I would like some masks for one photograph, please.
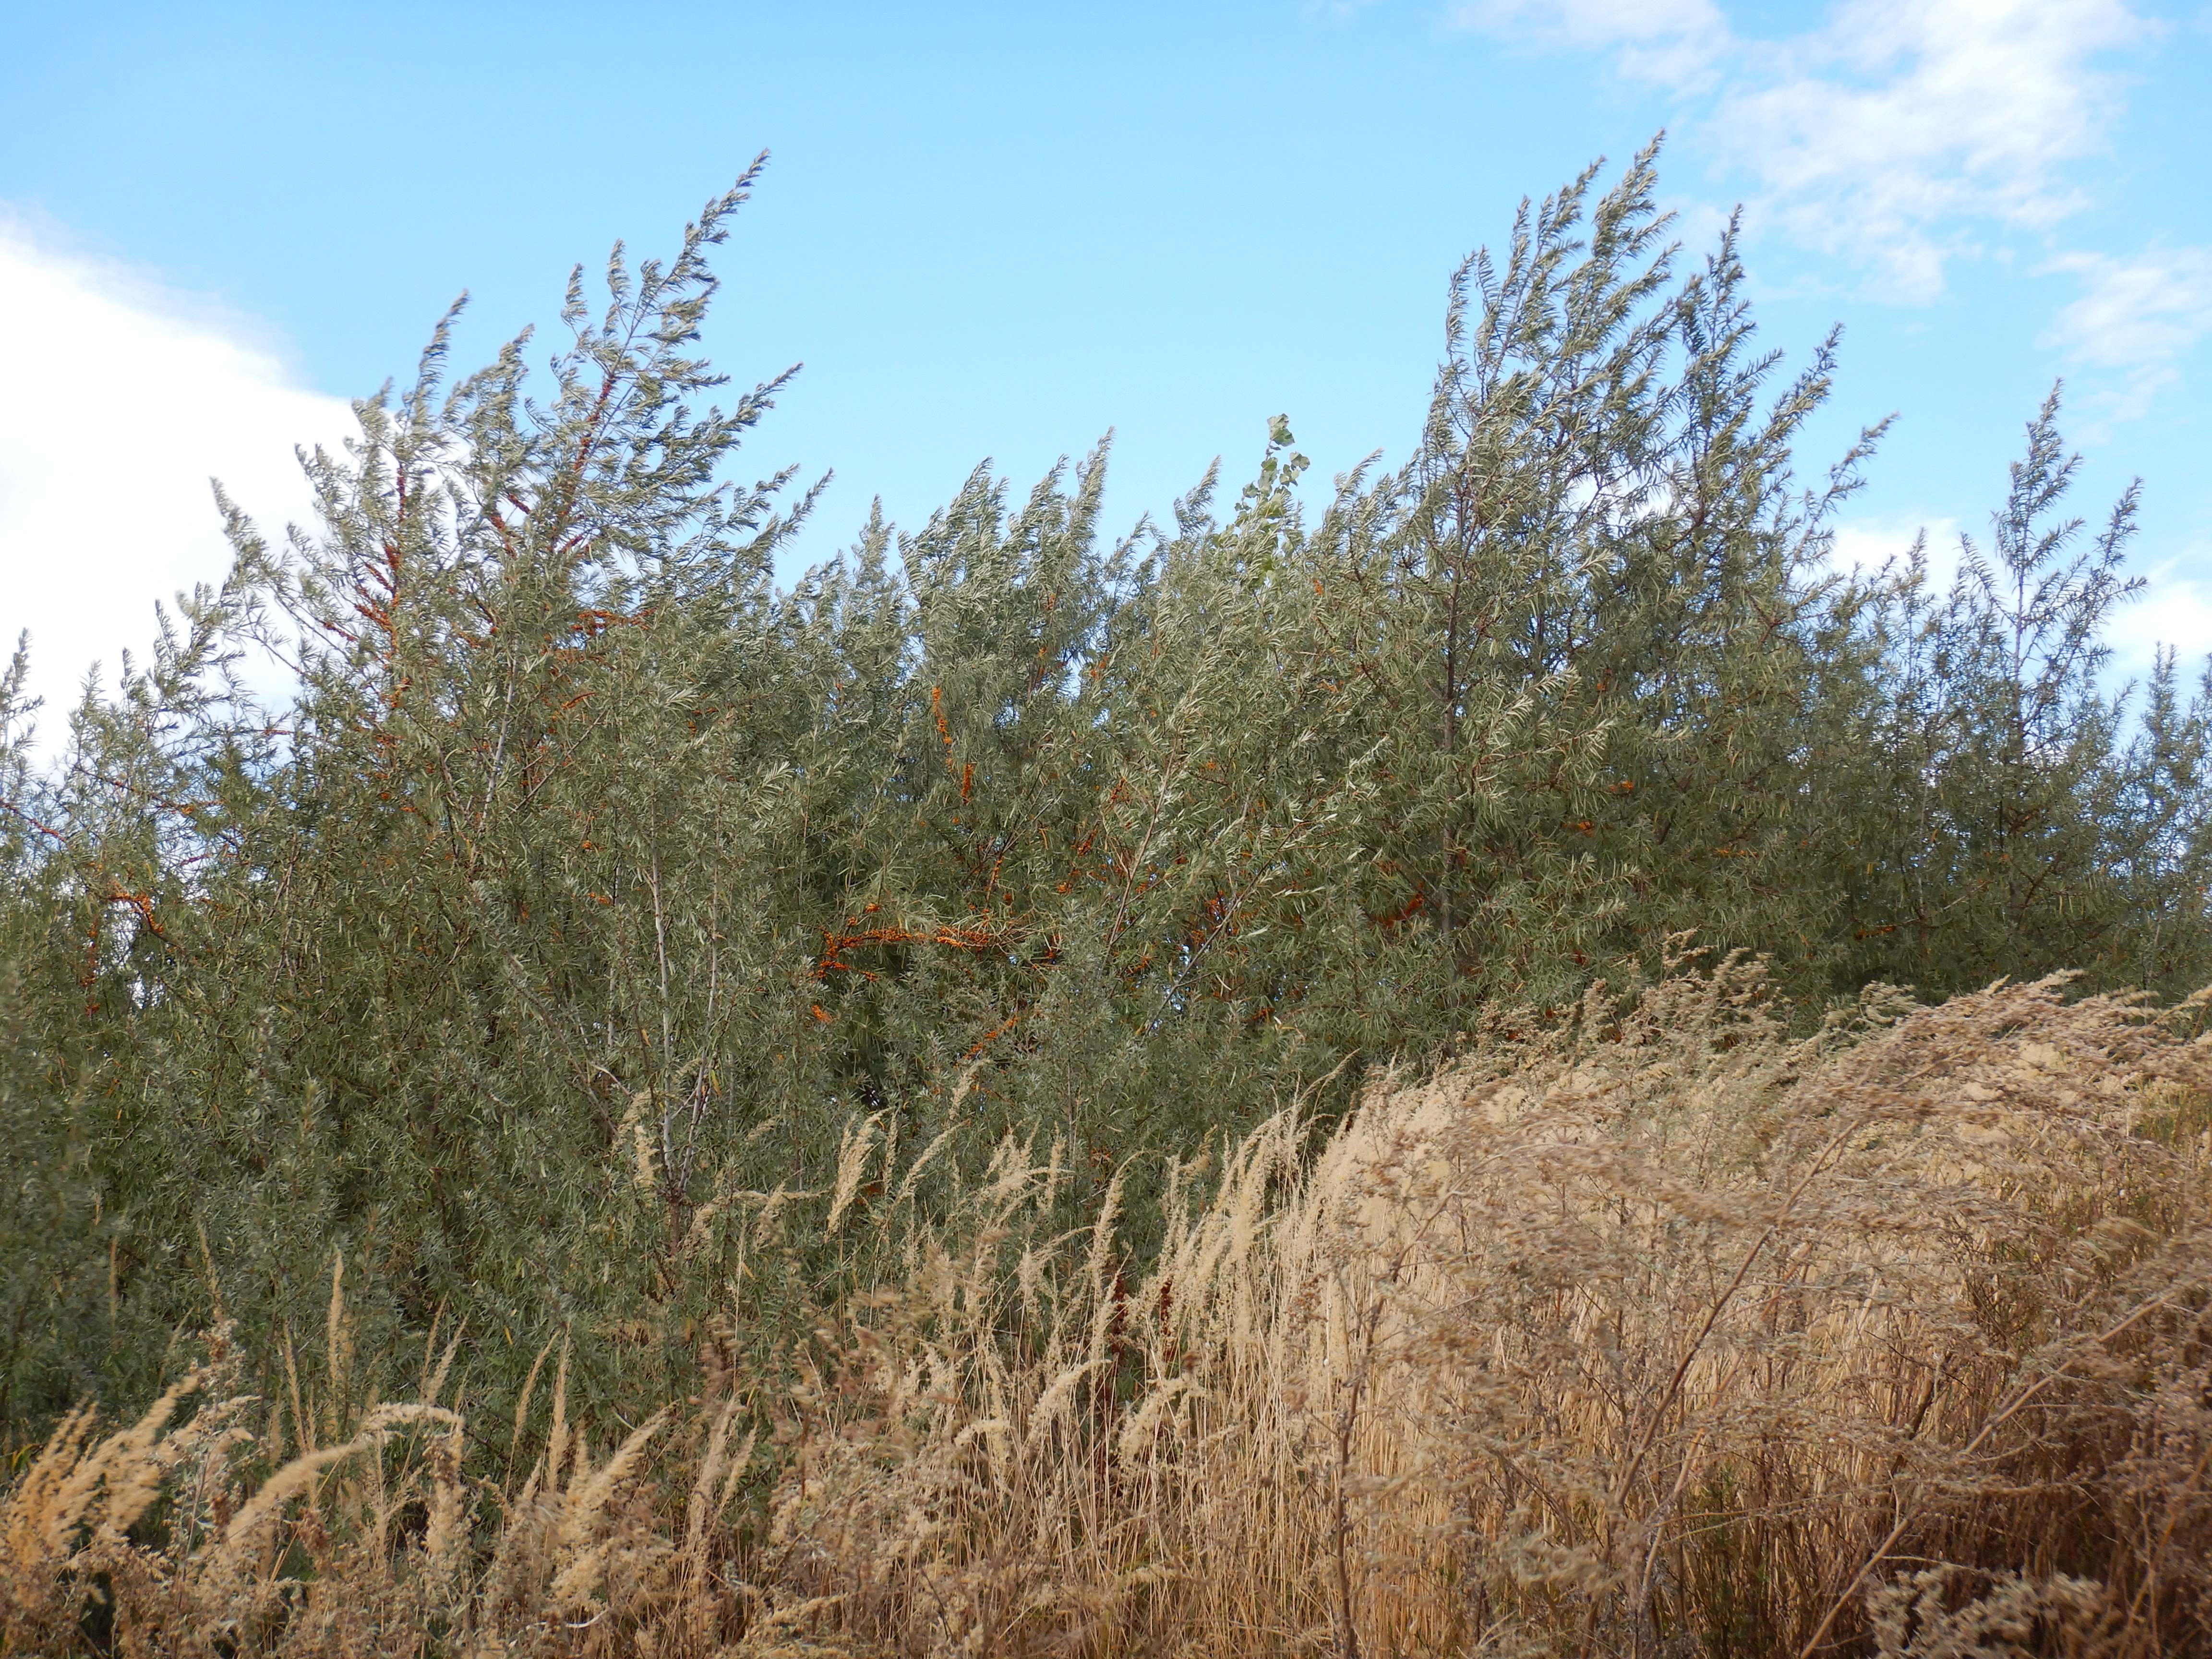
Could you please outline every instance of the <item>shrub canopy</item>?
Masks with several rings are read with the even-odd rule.
[[[1501,254],[1476,254],[1452,281],[1443,362],[1411,459],[1301,494],[1306,462],[1278,416],[1255,477],[1231,497],[1210,470],[1173,515],[1115,538],[1099,516],[1106,447],[1020,495],[984,470],[918,530],[871,518],[849,550],[779,589],[773,561],[815,501],[787,469],[748,486],[736,467],[784,380],[732,397],[695,349],[718,247],[754,176],[710,204],[668,263],[611,261],[599,309],[571,277],[562,347],[533,393],[524,337],[450,386],[441,325],[410,387],[357,404],[359,438],[307,459],[318,520],[276,542],[225,502],[237,564],[225,586],[185,599],[149,659],[73,712],[58,765],[33,765],[20,669],[0,694],[0,1131],[10,1147],[0,1411],[18,1437],[82,1393],[143,1394],[167,1365],[170,1330],[224,1314],[270,1340],[311,1328],[342,1259],[365,1352],[465,1319],[484,1388],[512,1391],[551,1333],[572,1334],[580,1401],[641,1386],[681,1391],[731,1291],[760,1333],[848,1267],[835,1245],[744,1268],[746,1195],[822,1188],[857,1133],[971,1166],[1006,1134],[1062,1146],[1073,1214],[1134,1154],[1243,1131],[1301,1091],[1326,1118],[1379,1063],[1426,1063],[1474,1031],[1570,1006],[1595,980],[1636,983],[1677,934],[1768,957],[1777,1004],[1802,1025],[1876,981],[1937,995],[2063,967],[2165,999],[2212,976],[2206,715],[2167,658],[2132,698],[2103,674],[2134,495],[2085,543],[2051,400],[2036,417],[1992,535],[1938,592],[1923,553],[1881,573],[1837,568],[1831,527],[1879,433],[1808,480],[1793,448],[1829,388],[1832,337],[1791,375],[1755,340],[1734,229],[1695,263],[1668,242],[1649,153],[1601,191],[1593,173],[1521,214]],[[290,665],[295,694],[271,708],[239,682],[244,653],[267,648]]]

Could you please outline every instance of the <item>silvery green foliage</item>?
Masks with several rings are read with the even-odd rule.
[[[1845,975],[1909,981],[1937,991],[2069,968],[2171,998],[2212,976],[2203,924],[2208,823],[2203,781],[2207,691],[2184,703],[2172,653],[2160,653],[2146,687],[2111,685],[2105,629],[2113,611],[2142,586],[2124,574],[2124,550],[2134,532],[2137,489],[2130,488],[2094,537],[2063,506],[2078,461],[2063,450],[2055,391],[2033,420],[1988,546],[1963,537],[1958,572],[1948,593],[1933,592],[1923,543],[1872,608],[1883,649],[1869,730],[1857,744],[1864,786],[1860,830],[1845,838],[1843,876],[1856,926],[1840,956]],[[2127,718],[2140,691],[2141,716]]]
[[[748,485],[743,453],[787,375],[728,398],[696,345],[720,246],[754,175],[709,205],[667,264],[611,260],[599,310],[571,278],[562,347],[533,380],[526,337],[449,386],[442,325],[410,386],[365,401],[345,453],[309,455],[317,522],[273,540],[229,507],[234,576],[185,605],[150,661],[73,714],[65,765],[49,777],[0,744],[9,892],[0,1095],[27,1176],[11,1188],[7,1417],[27,1423],[94,1382],[129,1393],[163,1363],[161,1330],[226,1313],[265,1335],[313,1330],[341,1255],[367,1349],[392,1354],[461,1318],[495,1416],[549,1336],[568,1334],[583,1395],[681,1387],[732,1344],[772,1344],[854,1265],[840,1247],[763,1254],[747,1230],[768,1195],[820,1187],[857,1118],[890,1169],[945,1136],[920,1202],[1009,1134],[1062,1147],[1072,1216],[1125,1161],[1250,1124],[1295,1091],[1340,1107],[1365,1067],[1425,1060],[1483,1023],[1545,1016],[1600,976],[1632,983],[1680,933],[1774,957],[1773,982],[1808,1020],[1871,978],[1938,993],[2063,962],[2169,994],[2207,973],[2204,702],[2183,703],[2166,662],[2131,725],[2098,677],[2131,500],[2081,560],[2051,516],[2069,471],[2046,410],[1992,547],[1939,602],[1918,568],[1874,582],[1832,571],[1828,526],[1876,434],[1807,487],[1791,447],[1827,389],[1832,341],[1792,379],[1754,342],[1734,233],[1686,272],[1668,241],[1648,154],[1601,195],[1591,173],[1521,215],[1502,258],[1477,254],[1452,283],[1443,366],[1411,459],[1348,474],[1311,510],[1287,420],[1233,498],[1210,471],[1173,515],[1117,538],[1099,521],[1105,447],[1021,495],[983,470],[919,528],[870,518],[851,549],[780,591],[772,559],[814,501],[783,467]],[[235,677],[254,648],[294,665],[297,696],[261,709]]]

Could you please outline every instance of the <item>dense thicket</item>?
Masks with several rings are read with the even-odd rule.
[[[363,1353],[392,1353],[463,1319],[492,1418],[551,1333],[570,1334],[582,1407],[618,1387],[673,1389],[841,1269],[834,1247],[746,1262],[745,1194],[817,1188],[856,1134],[939,1152],[920,1180],[981,1156],[1006,1131],[1065,1146],[1072,1215],[1135,1152],[1244,1129],[1302,1089],[1324,1115],[1377,1062],[1435,1057],[1506,1010],[1566,1006],[1595,978],[1632,982],[1674,933],[1771,957],[1775,994],[1806,1020],[1874,980],[1943,994],[2063,967],[2162,997],[2212,978],[2205,698],[2179,690],[2170,657],[2131,703],[2102,672],[2134,498],[2084,543],[2052,402],[2037,416],[1990,544],[1966,546],[1959,580],[1834,568],[1829,526],[1875,436],[1807,485],[1792,447],[1828,390],[1832,340],[1792,379],[1754,340],[1734,235],[1686,270],[1666,241],[1648,155],[1600,196],[1589,176],[1522,215],[1502,257],[1475,256],[1452,283],[1445,359],[1412,459],[1350,475],[1312,503],[1285,422],[1233,501],[1207,476],[1163,526],[1113,539],[1099,521],[1104,449],[1018,498],[985,470],[916,532],[871,519],[851,550],[780,590],[772,563],[812,501],[785,472],[746,487],[732,469],[781,380],[721,404],[694,346],[738,188],[711,205],[668,264],[611,263],[602,310],[573,278],[549,383],[528,396],[524,340],[448,390],[441,328],[409,390],[360,404],[360,438],[309,460],[319,520],[276,545],[234,510],[234,575],[187,603],[149,660],[74,712],[59,765],[33,768],[17,675],[4,696],[0,1130],[9,1149],[0,1381],[13,1437],[83,1393],[140,1393],[170,1359],[169,1332],[224,1313],[275,1355],[344,1278]],[[267,647],[296,670],[296,698],[267,709],[235,681],[242,652]]]
[[[344,1358],[357,1329],[334,1296],[319,1337],[325,1367],[271,1399],[240,1389],[252,1368],[220,1331],[137,1422],[72,1413],[0,1496],[0,1655],[323,1659],[499,1653],[517,1659],[1105,1659],[1456,1655],[1495,1659],[2180,1659],[2212,1651],[2212,1052],[2184,1018],[2044,981],[1921,1004],[1879,990],[1807,1036],[1791,1032],[1759,963],[1679,966],[1626,999],[1594,990],[1565,1018],[1475,1040],[1418,1083],[1383,1077],[1324,1135],[1291,1107],[1178,1172],[1158,1248],[1130,1262],[1111,1184],[1085,1226],[1066,1225],[1065,1158],[1008,1140],[964,1190],[859,1206],[872,1176],[902,1192],[915,1165],[872,1144],[842,1159],[833,1189],[758,1215],[756,1253],[779,1237],[846,1239],[861,1260],[798,1364],[708,1374],[690,1400],[576,1419],[566,1354],[488,1426],[459,1340],[441,1336],[381,1392],[362,1393]]]

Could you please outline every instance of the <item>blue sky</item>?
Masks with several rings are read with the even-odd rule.
[[[1668,129],[1663,186],[1693,252],[1739,202],[1766,338],[1798,357],[1835,321],[1846,327],[1842,380],[1805,459],[1821,466],[1863,422],[1901,416],[1846,527],[1855,554],[1900,545],[1914,525],[1981,526],[2035,402],[2063,374],[2093,519],[2134,474],[2148,487],[2137,563],[2156,586],[2117,635],[2132,660],[2156,637],[2212,650],[2212,422],[2204,376],[2212,310],[2211,9],[2197,0],[1844,0],[1826,6],[1696,0],[1255,0],[1093,7],[940,5],[51,5],[0,0],[0,308],[13,323],[0,415],[0,630],[32,626],[42,690],[64,701],[88,661],[146,637],[155,597],[222,566],[204,478],[219,471],[266,518],[299,513],[289,446],[342,433],[347,398],[408,372],[433,320],[459,290],[473,294],[462,360],[553,312],[569,264],[596,265],[617,236],[649,253],[762,148],[775,158],[730,248],[710,349],[743,379],[807,364],[748,460],[837,473],[801,556],[823,556],[851,537],[873,495],[915,525],[987,457],[1021,483],[1115,428],[1114,517],[1161,511],[1219,454],[1232,484],[1255,464],[1270,414],[1285,412],[1323,478],[1376,449],[1401,456],[1422,412],[1449,269],[1474,244],[1503,240],[1516,201]]]

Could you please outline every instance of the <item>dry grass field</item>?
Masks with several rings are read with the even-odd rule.
[[[120,1428],[72,1416],[5,1495],[0,1650],[13,1655],[1090,1655],[2147,1656],[2212,1651],[2212,1048],[2192,1038],[2194,1009],[2161,1016],[2050,984],[2005,987],[1929,1007],[1875,1000],[1807,1040],[1768,1016],[1759,970],[1733,962],[1545,1023],[1496,1022],[1436,1075],[1385,1081],[1334,1134],[1317,1139],[1292,1105],[1248,1138],[1168,1170],[1167,1234],[1137,1262],[1110,1198],[1087,1229],[1054,1226],[1066,1150],[1008,1141],[950,1215],[917,1216],[910,1176],[866,1122],[854,1126],[834,1189],[754,1200],[762,1249],[785,1227],[851,1232],[885,1268],[823,1316],[792,1385],[730,1370],[696,1400],[644,1402],[629,1422],[575,1422],[556,1348],[511,1424],[470,1425],[465,1345],[426,1350],[411,1400],[357,1400],[341,1387],[240,1398],[222,1339],[139,1421]],[[349,1316],[337,1278],[318,1376],[346,1376]]]

